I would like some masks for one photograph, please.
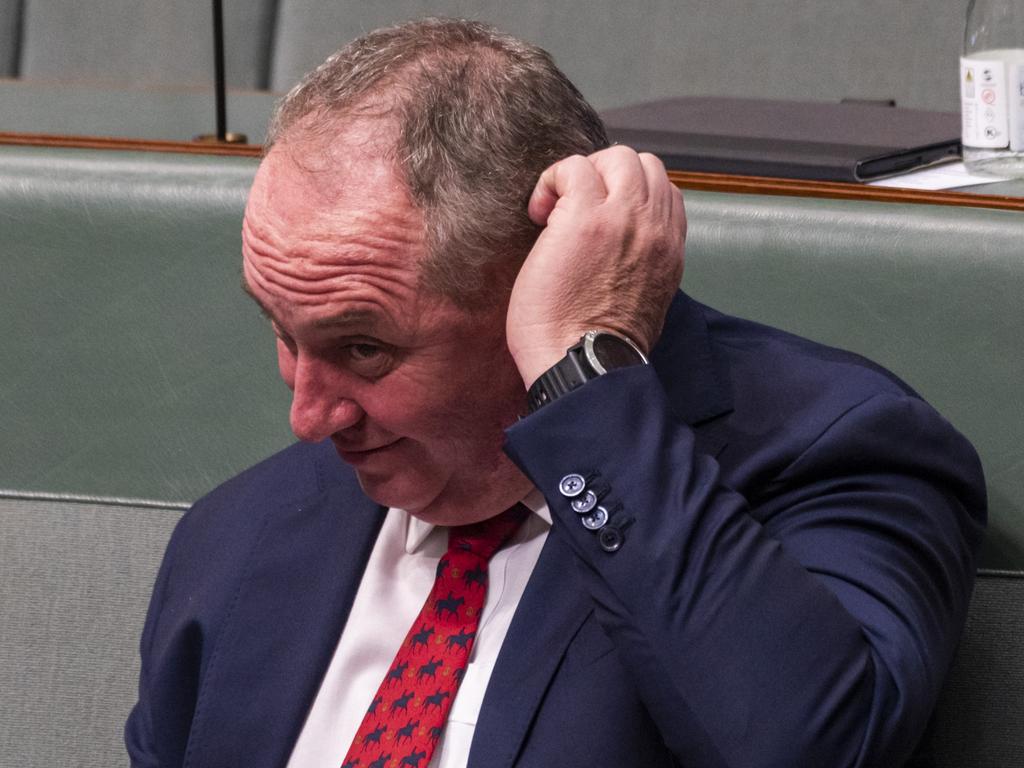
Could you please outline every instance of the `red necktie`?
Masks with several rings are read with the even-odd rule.
[[[435,583],[424,605],[409,631],[368,709],[344,760],[341,768],[425,768],[440,737],[471,653],[487,590],[488,563],[491,557],[518,528],[530,511],[519,503],[498,516],[475,524],[450,528],[448,550],[438,563]]]

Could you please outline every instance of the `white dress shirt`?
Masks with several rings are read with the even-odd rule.
[[[437,563],[447,548],[447,529],[425,523],[394,507],[388,511],[356,595],[348,621],[288,763],[288,768],[336,768],[342,763],[372,699],[433,586]],[[449,715],[447,725],[427,768],[465,768],[478,715],[494,663],[551,526],[550,514],[542,495],[535,490],[523,501],[533,512],[506,546],[497,552],[489,562],[487,595],[468,666]]]

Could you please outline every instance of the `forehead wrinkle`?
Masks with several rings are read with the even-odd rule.
[[[363,303],[382,306],[384,302],[369,300],[367,295],[387,297],[398,300],[403,296],[415,296],[415,290],[400,280],[389,279],[385,274],[370,274],[362,271],[357,275],[342,275],[332,278],[313,277],[297,279],[271,271],[253,269],[252,274],[258,287],[273,297],[292,304],[310,306],[321,306],[336,303]]]
[[[411,294],[418,290],[420,279],[418,260],[408,269],[398,260],[411,261],[405,249],[391,239],[367,235],[345,242],[344,246],[327,248],[305,247],[286,255],[252,238],[247,238],[246,243],[249,258],[244,259],[247,270],[264,289],[273,292],[273,287],[319,297],[329,293],[362,287],[396,295]],[[392,258],[381,259],[381,255],[391,255]]]
[[[366,328],[374,328],[380,319],[379,312],[371,309],[353,308],[347,308],[335,315],[315,319],[312,325],[321,329],[343,329],[356,326]]]
[[[350,156],[341,166],[325,166],[324,172],[311,175],[287,154],[268,153],[250,198],[243,229],[245,277],[267,305],[293,321],[292,311],[301,307],[310,326],[355,324],[376,317],[378,321],[419,314],[421,284],[421,258],[425,247],[422,214],[411,202],[400,178],[376,157],[361,158],[357,164]]]
[[[244,267],[245,278],[253,284],[247,292],[254,293],[251,287],[258,288],[275,307],[281,301],[287,313],[287,306],[304,306],[321,310],[325,313],[311,322],[316,328],[343,329],[359,325],[365,328],[376,327],[387,318],[395,314],[395,305],[418,306],[419,296],[415,286],[394,278],[395,270],[382,269],[372,263],[357,272],[338,275],[332,279],[317,277],[296,280],[278,272],[273,265],[265,265],[262,270],[258,265],[245,262]],[[261,301],[256,300],[276,322],[282,319]]]
[[[411,221],[400,222],[405,226],[393,227],[384,226],[389,219],[414,218],[409,216],[382,216],[357,212],[336,216],[339,222],[337,227],[322,224],[312,229],[303,227],[301,236],[290,234],[291,228],[278,221],[276,226],[255,222],[248,216],[243,220],[242,235],[243,242],[254,255],[266,260],[294,266],[296,270],[305,268],[340,267],[362,268],[380,260],[380,256],[395,256],[395,267],[401,268],[403,261],[418,270],[420,259],[411,255],[422,248],[423,238],[417,226]],[[378,235],[377,231],[386,231],[387,235]]]

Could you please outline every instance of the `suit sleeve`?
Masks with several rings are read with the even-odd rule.
[[[602,624],[614,642],[661,734],[681,763],[696,768],[780,766],[898,766],[908,757],[928,720],[965,619],[986,503],[979,464],[971,446],[920,399],[895,391],[874,394],[836,409],[824,430],[799,444],[769,438],[740,463],[730,488],[716,459],[696,451],[694,429],[675,420],[653,370],[640,366],[606,375],[519,422],[508,431],[507,451],[549,500],[555,532],[569,543]],[[586,529],[558,488],[562,476],[580,472],[611,514],[607,525],[597,533]]]

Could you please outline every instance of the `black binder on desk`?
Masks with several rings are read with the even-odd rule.
[[[906,109],[864,102],[836,103],[783,101],[711,97],[679,97],[602,111],[611,140],[658,155],[670,170],[709,172],[832,181],[864,182],[960,158],[960,119],[959,114]]]

